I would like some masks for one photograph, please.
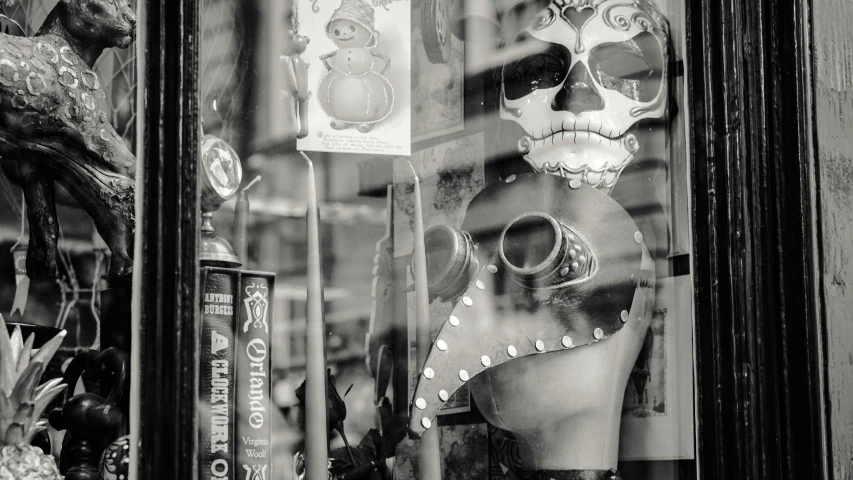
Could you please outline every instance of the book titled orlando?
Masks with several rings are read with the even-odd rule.
[[[233,479],[234,459],[235,392],[233,387],[234,373],[235,294],[239,279],[237,270],[212,268],[203,268],[201,277],[203,294],[201,308],[202,318],[199,393],[200,420],[199,467],[200,479],[209,480],[226,478]]]
[[[271,478],[271,384],[270,380],[271,362],[270,339],[271,328],[272,275],[255,272],[241,272],[239,309],[237,325],[235,357],[236,365],[235,391],[236,399],[235,469],[240,480],[266,480]]]

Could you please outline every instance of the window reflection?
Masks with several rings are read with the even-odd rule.
[[[132,332],[130,311],[133,240],[135,225],[135,157],[137,118],[136,29],[135,2],[94,0],[85,3],[48,0],[17,0],[0,4],[0,84],[0,207],[0,306],[5,322],[2,328],[4,383],[8,394],[18,384],[12,403],[3,403],[0,414],[6,420],[3,430],[4,465],[16,479],[33,475],[25,469],[35,466],[73,478],[74,472],[96,473],[103,467],[116,474],[127,475],[129,411],[129,358]],[[44,455],[34,455],[30,445],[40,448]],[[101,453],[110,452],[102,463]]]
[[[507,6],[481,2],[424,2],[411,4],[409,102],[394,103],[411,117],[411,157],[308,151],[314,165],[321,223],[327,362],[347,411],[342,430],[353,451],[349,452],[340,431],[330,431],[332,457],[341,472],[378,454],[365,446],[393,440],[385,467],[402,479],[415,475],[420,442],[398,434],[408,428],[423,434],[422,416],[438,431],[445,478],[463,474],[468,478],[528,478],[539,470],[568,470],[569,465],[543,463],[546,458],[577,458],[577,470],[619,468],[625,478],[683,478],[693,461],[693,383],[692,366],[692,313],[689,250],[687,151],[683,128],[683,78],[672,76],[684,42],[682,1],[601,2],[585,8],[572,2],[520,2]],[[319,135],[305,124],[312,121],[320,83],[300,83],[299,68],[322,68],[321,59],[306,52],[328,37],[307,35],[313,20],[322,28],[338,5],[324,5],[312,21],[312,3],[244,2],[204,0],[201,80],[203,130],[228,142],[242,159],[243,183],[261,178],[246,194],[249,204],[244,269],[275,273],[271,326],[273,424],[271,470],[280,473],[303,468],[305,414],[296,393],[305,378],[307,256],[306,231],[307,166],[296,150],[296,139]],[[420,180],[424,228],[447,228],[426,235],[433,357],[445,351],[475,365],[418,363],[413,265],[415,205],[411,162]],[[576,287],[594,278],[599,286],[582,296],[574,289],[562,295],[530,291],[530,285],[506,272],[507,264],[526,271],[546,262],[553,246],[561,257],[543,276],[569,271],[547,286]],[[500,255],[497,238],[515,218],[530,212],[545,214],[558,226],[527,240],[519,229],[508,231],[520,248]],[[620,405],[610,422],[593,420],[603,398],[617,397],[596,391],[604,379],[618,377]],[[232,198],[212,218],[216,233],[227,239],[241,237],[233,225],[240,208]],[[559,417],[567,423],[550,441],[554,451],[533,444],[532,430]],[[535,328],[521,339],[502,338],[492,345],[504,318]],[[631,332],[632,347],[621,356],[597,351],[620,331]],[[623,280],[601,278],[608,262],[631,263]],[[352,26],[339,18],[330,27],[331,40],[346,41]],[[496,320],[469,338],[455,332],[488,317]],[[494,235],[493,241],[463,227],[480,220]],[[492,192],[519,184],[520,200]],[[606,372],[599,366],[618,356],[623,366]],[[472,314],[487,292],[490,313]],[[590,198],[572,203],[576,190],[589,191]],[[626,247],[604,248],[623,234]],[[576,442],[575,457],[558,450]],[[606,460],[593,466],[583,459],[595,456]],[[477,203],[477,195],[494,195],[493,201]],[[374,15],[392,10],[376,2]],[[393,38],[381,30],[380,47]]]

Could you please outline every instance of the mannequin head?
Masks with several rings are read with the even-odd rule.
[[[644,340],[651,320],[654,301],[654,289],[650,287],[637,288],[630,311],[630,321],[614,335],[594,344],[580,348],[521,358],[490,369],[470,380],[469,389],[480,411],[491,424],[513,433],[517,441],[522,464],[526,470],[615,470],[617,465],[622,402],[627,382]],[[644,248],[643,268],[652,268],[651,258]]]
[[[435,413],[456,389],[468,382],[477,403],[489,422],[513,432],[527,445],[526,468],[574,469],[591,467],[570,465],[564,448],[571,437],[587,443],[590,436],[611,432],[610,438],[597,444],[618,446],[619,411],[627,380],[648,326],[653,298],[653,264],[634,221],[616,202],[602,192],[576,180],[536,173],[519,176],[483,189],[470,203],[461,231],[445,226],[432,228],[426,235],[428,271],[430,294],[455,303],[455,307],[439,331],[420,376],[413,403],[410,428],[418,434],[431,428]],[[600,449],[597,457],[616,457]]]

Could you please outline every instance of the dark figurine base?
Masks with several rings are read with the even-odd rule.
[[[121,407],[122,400],[128,377],[128,361],[125,354],[114,348],[109,348],[100,353],[93,350],[84,351],[77,355],[68,366],[63,377],[63,382],[69,385],[76,385],[79,378],[86,372],[93,374],[100,380],[101,391],[109,390],[109,394],[106,398],[94,393],[83,393],[72,396],[74,389],[68,389],[63,405],[51,412],[49,419],[53,428],[66,431],[63,441],[63,447],[59,464],[60,472],[64,474],[66,480],[98,480],[102,454],[108,446],[125,432],[125,417]]]
[[[65,480],[99,480],[99,461],[100,453],[104,447],[99,445],[95,445],[98,441],[93,442],[89,435],[83,433],[79,433],[75,435],[66,434],[63,443],[63,449],[60,464],[60,473],[64,472],[64,476]]]

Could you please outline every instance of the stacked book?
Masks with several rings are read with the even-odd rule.
[[[265,480],[272,478],[270,454],[271,436],[271,353],[270,349],[272,304],[275,275],[271,273],[253,272],[229,268],[203,267],[201,276],[203,297],[201,304],[202,319],[199,406],[200,416],[199,467],[200,479]]]

